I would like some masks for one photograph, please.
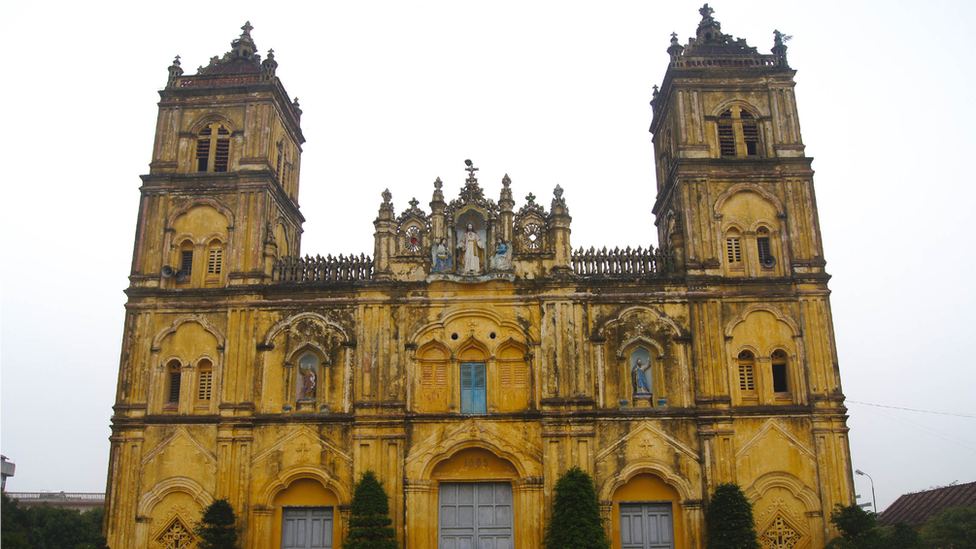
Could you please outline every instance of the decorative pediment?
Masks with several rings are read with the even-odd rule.
[[[307,427],[302,426],[285,436],[277,440],[273,445],[258,453],[252,459],[252,464],[257,464],[266,460],[271,456],[280,454],[284,463],[296,466],[314,464],[319,460],[315,456],[323,450],[335,455],[347,463],[352,464],[352,456],[342,449],[340,445]]]
[[[174,430],[173,434],[168,437],[155,446],[155,448],[143,458],[141,465],[144,467],[151,463],[163,453],[169,453],[181,457],[181,461],[184,461],[188,455],[196,455],[201,457],[207,464],[211,468],[216,469],[216,460],[215,456],[197,441],[188,431],[186,427],[180,426]]]
[[[688,446],[678,439],[661,430],[649,423],[643,423],[613,443],[607,446],[596,455],[595,463],[600,462],[616,453],[621,446],[631,447],[631,454],[639,458],[650,459],[656,451],[654,446],[665,446],[679,451],[693,461],[697,461],[699,457],[698,452]]]
[[[811,459],[815,459],[815,454],[809,447],[784,428],[777,419],[767,419],[756,433],[744,444],[740,447],[736,453],[737,460],[744,455],[750,452],[752,449],[763,441],[772,438],[780,438],[793,447]]]

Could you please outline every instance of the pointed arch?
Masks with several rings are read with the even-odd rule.
[[[696,499],[700,498],[699,492],[695,490],[690,480],[665,462],[655,459],[646,458],[632,462],[615,474],[607,477],[598,490],[601,501],[611,501],[615,492],[621,487],[625,485],[634,477],[640,474],[650,474],[658,477],[677,491],[682,500]]]
[[[725,331],[725,336],[729,338],[733,337],[733,330],[739,324],[745,321],[748,316],[754,312],[763,311],[770,313],[778,320],[786,324],[792,332],[793,337],[800,337],[802,334],[798,325],[791,317],[785,314],[777,308],[771,306],[756,304],[746,308],[733,318],[727,325]]]
[[[341,325],[325,316],[318,313],[310,312],[302,312],[290,316],[280,321],[270,328],[262,342],[263,346],[269,346],[281,331],[295,322],[308,318],[317,321],[326,326],[334,328],[341,335],[344,342],[348,342],[349,338],[348,333]]]
[[[740,183],[732,186],[724,192],[717,198],[713,208],[713,213],[720,218],[723,216],[722,210],[726,202],[734,195],[743,192],[752,192],[757,194],[771,203],[776,210],[777,215],[785,215],[785,208],[782,202],[774,195],[759,185],[750,183]]]
[[[190,322],[194,322],[200,325],[209,333],[214,336],[217,342],[218,351],[224,347],[225,343],[225,337],[219,330],[204,317],[197,315],[187,315],[174,320],[172,324],[157,333],[153,340],[152,349],[160,349],[163,339],[169,335],[175,333],[180,326]]]
[[[169,494],[179,492],[187,494],[204,509],[213,502],[214,498],[199,482],[187,477],[170,477],[156,484],[153,489],[143,494],[138,503],[136,516],[148,516],[154,507],[158,504]]]
[[[185,214],[194,207],[203,206],[209,206],[215,209],[225,217],[228,223],[228,233],[232,230],[234,223],[234,216],[232,211],[227,207],[218,201],[210,198],[199,198],[188,202],[176,209],[172,211],[167,219],[167,228],[172,229],[177,218]]]
[[[352,490],[339,476],[321,466],[299,465],[282,471],[273,479],[266,486],[258,495],[257,499],[262,505],[272,506],[275,497],[282,491],[288,488],[293,482],[303,479],[312,479],[318,481],[327,489],[331,490],[339,500],[341,504],[348,504],[351,500]]]

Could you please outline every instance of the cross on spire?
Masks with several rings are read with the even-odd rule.
[[[466,170],[469,174],[468,179],[465,181],[468,183],[478,183],[474,172],[478,171],[479,169],[473,166],[473,162],[469,159],[466,159],[465,162],[466,166]]]
[[[703,20],[711,20],[711,16],[714,12],[714,9],[710,8],[706,2],[700,10],[699,8],[699,12],[702,16]]]
[[[254,28],[253,27],[249,22],[250,21],[246,21],[245,25],[240,28],[245,32],[242,33],[242,37],[245,36],[249,36],[250,31]]]

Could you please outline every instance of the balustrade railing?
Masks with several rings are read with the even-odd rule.
[[[713,67],[736,67],[759,66],[776,66],[781,64],[782,56],[772,55],[710,55],[698,57],[679,57],[671,61],[671,66],[676,68]]]
[[[673,259],[671,255],[653,247],[632,249],[628,247],[624,249],[616,248],[608,250],[605,246],[602,250],[594,248],[588,250],[578,249],[571,254],[574,273],[581,276],[632,278],[656,276],[661,276],[671,272],[673,265]]]
[[[318,255],[314,257],[285,257],[275,263],[272,274],[272,280],[279,282],[301,282],[330,284],[369,280],[372,278],[373,268],[372,258],[362,253],[359,257],[352,255],[347,257],[340,255],[336,257],[331,256],[323,257]]]

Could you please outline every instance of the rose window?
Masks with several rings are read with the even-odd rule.
[[[416,226],[411,226],[405,230],[405,246],[407,251],[416,252],[420,250],[422,243],[422,236],[420,228]]]
[[[523,242],[527,250],[532,251],[538,251],[542,248],[543,236],[542,227],[534,223],[529,223],[523,226]]]

